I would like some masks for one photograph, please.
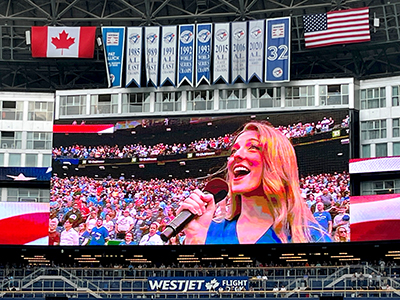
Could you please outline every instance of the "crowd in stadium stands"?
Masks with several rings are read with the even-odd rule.
[[[126,145],[121,148],[117,145],[113,146],[106,145],[96,146],[87,146],[77,145],[66,147],[53,148],[53,158],[63,157],[84,159],[95,158],[120,158],[143,157],[153,157],[194,152],[202,152],[228,149],[233,139],[233,135],[227,134],[225,136],[216,138],[204,138],[186,145],[185,143],[175,143],[170,145],[162,143],[159,143],[153,146],[149,146],[137,144]]]
[[[176,216],[176,211],[182,201],[187,198],[194,189],[203,187],[204,182],[194,179],[153,179],[149,181],[139,180],[114,179],[110,177],[101,180],[85,177],[72,177],[60,178],[54,175],[50,182],[52,186],[50,204],[51,210],[49,228],[49,245],[101,245],[110,244],[133,245],[159,245],[163,244],[159,234]],[[350,236],[349,203],[349,176],[347,172],[340,173],[311,175],[300,179],[301,192],[305,203],[314,214],[316,219],[332,236],[335,241],[348,241]],[[185,237],[183,233],[172,239],[168,243],[177,245],[185,243]]]
[[[77,158],[82,159],[97,158],[120,158],[143,157],[155,157],[163,155],[169,155],[196,152],[203,152],[228,149],[234,137],[232,134],[228,134],[215,138],[204,138],[192,142],[188,144],[180,143],[175,143],[170,145],[161,143],[151,146],[137,144],[125,145],[121,147],[117,145],[112,146],[108,145],[94,146],[90,146],[76,145],[64,147],[53,148],[53,158]],[[300,122],[296,124],[285,126],[280,126],[276,128],[289,138],[303,137],[317,133],[330,131],[335,127],[335,121],[330,117],[324,117],[323,120],[313,123],[304,123]],[[349,123],[349,116],[342,120],[341,124],[336,126],[348,127]]]

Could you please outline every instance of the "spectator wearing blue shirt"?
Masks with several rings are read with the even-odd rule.
[[[100,218],[99,217],[96,223],[96,227],[93,228],[91,232],[91,239],[89,243],[89,245],[106,245],[109,239],[109,235],[108,231],[103,225],[103,220]]]
[[[322,227],[330,234],[332,233],[332,221],[331,214],[328,212],[324,210],[324,205],[322,202],[318,202],[316,205],[316,211],[314,212],[314,216],[316,220],[320,225]]]

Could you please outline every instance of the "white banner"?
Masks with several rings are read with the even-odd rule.
[[[158,73],[159,51],[160,31],[160,27],[145,27],[145,62],[146,78],[147,86],[150,82],[156,87],[158,87]]]
[[[176,58],[177,48],[177,26],[163,26],[162,29],[161,52],[160,81],[160,86],[164,85],[167,80],[174,86],[176,86],[176,66],[177,62]]]
[[[247,80],[250,81],[254,76],[261,82],[263,82],[264,51],[265,31],[265,25],[264,20],[258,20],[254,21],[248,21],[249,27],[248,50],[248,64]]]
[[[247,22],[235,22],[231,23],[231,27],[232,37],[231,41],[232,45],[232,57],[231,61],[232,63],[231,67],[232,73],[232,79],[231,83],[234,83],[240,78],[243,82],[247,83],[247,70],[246,66],[247,54]]]
[[[126,82],[125,86],[127,87],[133,82],[140,88],[141,79],[142,43],[143,40],[142,27],[127,27],[127,40],[128,40],[127,44],[126,57],[127,61],[126,66]]]
[[[230,51],[230,23],[215,23],[214,26],[214,50],[213,57],[214,55],[213,81],[214,85],[218,80],[222,79],[225,83],[229,83],[229,73]]]

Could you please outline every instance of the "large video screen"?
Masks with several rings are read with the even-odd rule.
[[[348,164],[349,160],[349,123],[348,110],[331,110],[296,113],[278,113],[210,116],[100,120],[78,120],[71,123],[59,122],[54,125],[53,150],[53,174],[51,182],[49,233],[49,245],[165,245],[336,242],[351,241]]]

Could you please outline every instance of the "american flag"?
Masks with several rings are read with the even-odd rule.
[[[48,232],[50,209],[50,203],[20,202],[0,202],[0,245],[48,245]]]
[[[350,215],[351,241],[366,241],[389,240],[396,240],[400,239],[400,194],[386,194],[382,195],[356,196],[350,197]]]
[[[339,44],[354,43],[370,41],[369,18],[369,7],[364,8],[350,9],[347,10],[333,11],[326,13],[303,16],[303,20],[305,32],[305,44],[306,48],[319,47]]]

